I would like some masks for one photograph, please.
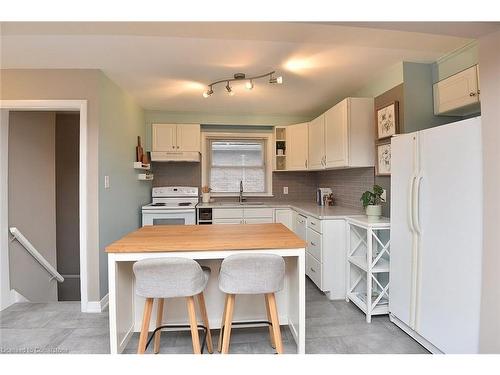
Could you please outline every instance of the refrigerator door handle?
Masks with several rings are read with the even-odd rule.
[[[415,177],[413,197],[412,212],[412,221],[414,229],[419,236],[421,234],[420,215],[420,190],[421,182],[423,177],[420,171]]]
[[[414,173],[410,176],[409,186],[408,203],[408,208],[407,212],[408,218],[408,222],[409,228],[411,232],[415,233],[415,228],[413,220],[414,191],[415,181],[417,175],[418,174]]]

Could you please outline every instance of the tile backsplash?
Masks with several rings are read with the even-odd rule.
[[[318,187],[328,187],[332,188],[335,200],[335,205],[357,208],[361,208],[360,196],[367,190],[371,190],[373,186],[375,178],[375,172],[373,167],[369,167],[365,168],[357,168],[336,170],[332,170],[316,172],[317,176]]]
[[[274,197],[269,199],[276,200],[303,201],[315,201],[317,187],[330,187],[333,191],[336,205],[355,208],[361,208],[360,198],[363,192],[372,188],[375,179],[373,166],[365,168],[360,168],[306,172],[273,172],[273,191]],[[201,164],[188,162],[153,162],[152,169],[154,174],[153,187],[162,186],[201,186]],[[288,187],[288,194],[283,194],[283,187]],[[255,198],[254,200],[268,200],[261,198]]]

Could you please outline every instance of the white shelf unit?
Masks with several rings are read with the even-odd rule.
[[[376,222],[369,222],[363,219],[347,219],[347,257],[346,282],[347,288],[346,301],[351,301],[365,313],[367,322],[370,323],[372,315],[379,315],[388,314],[389,290],[390,239],[390,222],[386,219],[382,219]]]
[[[287,170],[287,160],[286,156],[287,152],[286,137],[286,131],[287,131],[286,127],[280,126],[276,126],[274,129],[274,137],[275,141],[274,150],[274,158],[275,162],[274,169],[276,171],[282,171]],[[279,155],[277,150],[283,150],[283,154]]]
[[[151,164],[145,164],[141,162],[135,162],[133,163],[134,169],[143,170],[150,170],[151,168]]]
[[[142,174],[138,174],[138,180],[143,181],[150,181],[154,179],[154,175],[151,173],[140,173]]]

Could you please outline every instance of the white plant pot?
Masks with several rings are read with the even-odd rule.
[[[376,221],[381,218],[382,214],[382,206],[380,205],[368,205],[365,210],[366,210],[366,214],[368,217],[368,221],[372,221],[370,222]]]
[[[202,193],[202,202],[205,203],[209,203],[210,201],[210,193]]]

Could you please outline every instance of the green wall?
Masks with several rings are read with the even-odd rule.
[[[107,256],[104,250],[105,246],[121,237],[127,233],[136,229],[141,225],[140,207],[150,201],[151,183],[137,180],[137,171],[132,168],[135,160],[135,148],[138,136],[145,137],[146,131],[144,124],[144,111],[135,102],[132,98],[101,72],[99,80],[100,109],[99,116],[99,244],[100,292],[101,298],[105,296],[108,290]],[[104,189],[104,175],[110,175],[110,189]]]
[[[400,62],[392,66],[381,72],[375,77],[366,85],[354,92],[351,96],[356,97],[376,97],[382,94],[388,90],[403,83],[404,79],[403,70],[403,62]]]
[[[478,64],[478,45],[476,41],[474,41],[459,49],[447,55],[440,58],[437,62],[433,64],[433,83],[448,77],[472,66]]]

